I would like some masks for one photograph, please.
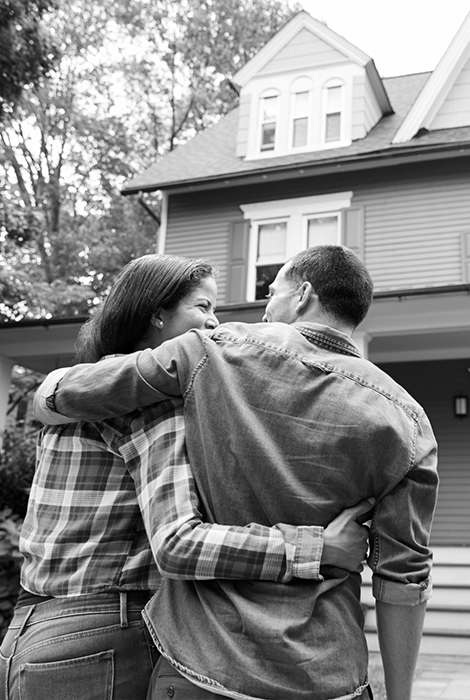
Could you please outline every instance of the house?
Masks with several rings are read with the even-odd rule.
[[[439,442],[441,488],[432,536],[436,553],[435,592],[427,617],[423,651],[470,654],[470,458],[470,423],[468,404],[470,392],[470,13],[434,72],[381,79],[371,58],[304,11],[284,26],[232,79],[239,92],[239,106],[214,126],[200,134],[128,183],[122,194],[133,195],[160,190],[163,197],[163,215],[158,244],[159,252],[207,258],[219,267],[219,300],[224,318],[261,321],[268,285],[287,258],[310,245],[339,242],[352,248],[363,258],[374,280],[375,294],[372,310],[353,336],[367,356],[402,384],[425,406]]]
[[[306,247],[322,243],[346,244],[362,257],[373,277],[375,292],[372,310],[353,336],[365,355],[407,388],[427,410],[439,442],[441,489],[431,540],[436,552],[434,605],[428,614],[422,651],[470,654],[470,343],[470,13],[434,72],[382,79],[369,56],[305,12],[298,13],[232,79],[240,97],[237,109],[128,183],[122,194],[143,196],[159,189],[163,202],[162,221],[158,236],[158,252],[210,259],[219,269],[219,320],[261,321],[268,285],[287,258]],[[56,355],[52,367],[69,362],[74,326],[38,324],[35,328],[46,360]],[[14,329],[0,329],[3,381],[8,381],[8,366],[21,355],[22,342],[7,344]],[[62,334],[62,344],[47,346],[47,335]],[[371,622],[367,622],[372,646],[376,643]],[[16,327],[16,334],[33,331]]]

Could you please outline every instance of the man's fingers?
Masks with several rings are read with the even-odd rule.
[[[368,517],[361,517],[369,514],[372,510],[375,503],[375,498],[371,497],[360,502],[353,507],[345,510],[344,513],[349,520],[360,522],[364,522],[368,520]]]

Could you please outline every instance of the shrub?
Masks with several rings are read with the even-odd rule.
[[[22,523],[22,519],[10,509],[6,508],[0,511],[0,643],[5,635],[14,610],[20,586],[20,573],[22,558],[19,549],[19,539]]]
[[[20,432],[6,432],[4,437],[3,450],[0,454],[0,510],[9,509],[14,513],[24,518],[26,512],[30,489],[35,469],[37,430],[34,430],[27,434]]]

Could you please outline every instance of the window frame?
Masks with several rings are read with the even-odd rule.
[[[278,146],[280,119],[280,108],[281,96],[280,91],[273,88],[266,90],[260,95],[259,102],[258,129],[257,141],[258,143],[258,150],[261,155],[269,155],[275,153]],[[264,119],[264,100],[276,98],[276,113],[274,123],[274,140],[273,147],[263,148],[263,125],[266,123]]]
[[[344,143],[345,115],[346,111],[345,107],[346,87],[344,81],[338,78],[333,78],[324,83],[322,89],[322,102],[321,125],[321,143],[324,148],[331,148],[340,146]],[[327,140],[327,119],[329,114],[338,114],[337,110],[333,111],[329,111],[328,106],[328,90],[332,88],[341,88],[340,105],[340,109],[339,113],[340,117],[340,123],[339,138],[334,140]]]
[[[313,95],[314,85],[310,77],[305,76],[295,78],[290,87],[290,105],[288,137],[288,147],[291,152],[300,152],[310,148],[312,143],[312,129],[314,113],[313,112]],[[305,144],[300,146],[295,146],[293,142],[294,140],[294,126],[296,118],[295,113],[295,106],[296,96],[303,93],[307,93],[307,108],[305,117],[307,118],[307,140]]]
[[[247,269],[247,280],[246,297],[247,301],[256,301],[256,293],[257,249],[258,245],[259,229],[262,224],[287,223],[286,250],[286,256],[282,263],[297,253],[306,248],[309,219],[327,216],[338,216],[338,226],[337,243],[342,244],[343,210],[351,206],[353,192],[349,191],[323,195],[262,202],[240,205],[244,218],[250,221]]]

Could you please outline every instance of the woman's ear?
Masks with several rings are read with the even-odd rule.
[[[163,328],[164,323],[160,316],[155,314],[152,314],[150,320],[151,325],[155,327],[160,329]]]

